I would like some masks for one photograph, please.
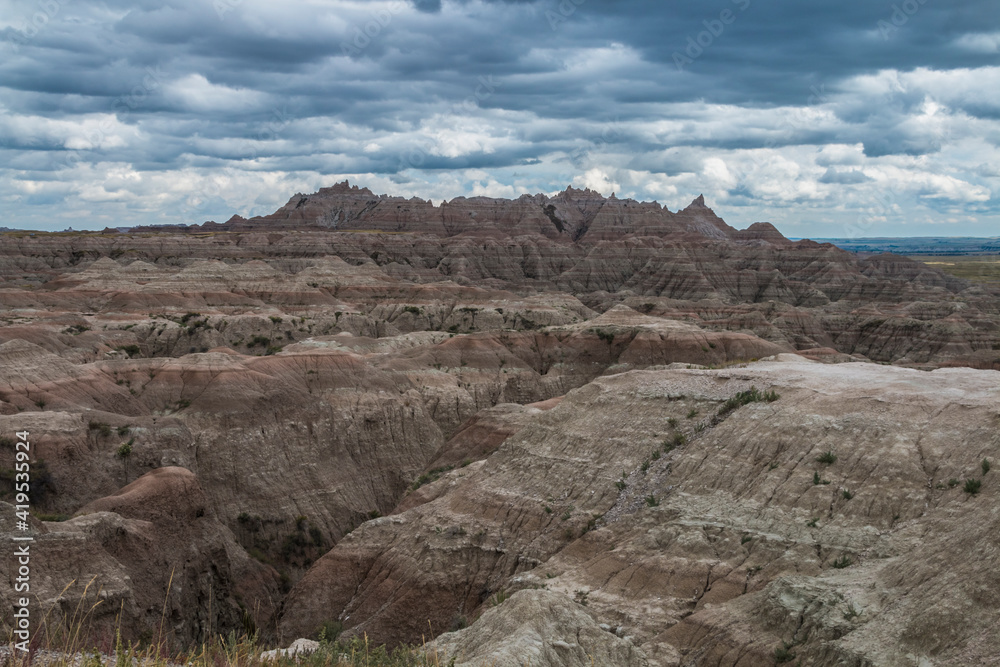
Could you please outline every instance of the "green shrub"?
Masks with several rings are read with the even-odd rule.
[[[110,436],[112,431],[110,425],[104,422],[90,421],[88,424],[88,429],[92,431],[97,431],[100,437],[106,437]]]
[[[651,507],[655,507],[659,505],[658,499],[653,495],[648,495],[645,499],[647,506]]]
[[[847,489],[843,489],[842,492],[843,498],[846,500],[851,500],[854,496],[854,495],[851,491]]]
[[[816,458],[816,461],[823,464],[831,464],[835,463],[838,457],[835,453],[831,451],[826,451]]]
[[[127,459],[133,453],[133,449],[134,437],[127,442],[121,444],[117,450],[116,454],[118,458]]]
[[[682,433],[675,433],[672,439],[664,441],[663,446],[664,453],[668,453],[675,448],[683,446],[687,441],[686,436]]]
[[[846,555],[844,555],[832,562],[832,567],[837,569],[841,569],[849,567],[852,563],[852,559]]]
[[[796,654],[790,651],[787,645],[774,649],[774,658],[776,663],[781,664],[790,662],[796,658]]]
[[[605,342],[610,345],[614,342],[615,334],[616,333],[601,329],[591,329],[592,332],[596,334],[599,339]]]
[[[141,349],[138,345],[134,344],[129,344],[131,345],[119,346],[116,350],[124,352],[131,358],[136,357],[141,353]]]
[[[975,479],[966,479],[964,487],[964,492],[974,496],[979,493],[982,484],[981,480]]]
[[[984,458],[981,463],[982,474],[985,476],[990,470],[991,468],[990,462],[985,458]]]
[[[765,392],[761,392],[753,386],[748,390],[738,393],[726,401],[718,410],[717,415],[721,417],[735,410],[744,405],[756,402],[772,402],[777,400],[781,397],[772,390]]]
[[[273,316],[269,316],[270,321],[275,324],[278,324],[283,322],[283,318],[279,316],[275,316],[271,315]]]

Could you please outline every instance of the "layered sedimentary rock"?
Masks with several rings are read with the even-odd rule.
[[[961,490],[995,446],[976,387],[996,376],[948,366],[995,368],[1000,364],[1000,300],[994,288],[958,280],[903,257],[857,257],[827,244],[787,240],[766,222],[735,230],[698,199],[681,211],[577,189],[511,199],[461,198],[442,203],[390,197],[345,184],[295,197],[271,216],[179,229],[134,229],[126,233],[0,234],[0,438],[27,428],[34,442],[33,524],[54,557],[40,598],[50,605],[63,585],[97,576],[127,613],[126,633],[141,639],[167,603],[197,610],[168,618],[177,645],[256,625],[266,637],[308,635],[328,620],[389,643],[419,640],[482,618],[437,645],[460,660],[540,660],[539,664],[576,664],[591,654],[627,664],[685,664],[703,659],[770,660],[776,647],[815,660],[882,660],[875,643],[912,642],[914,655],[982,655],[991,642],[969,622],[959,643],[920,644],[930,617],[897,596],[917,600],[907,558],[930,521],[979,522],[966,536],[927,542],[929,560],[952,558],[951,543],[971,550],[989,516],[965,512],[992,493],[989,473],[976,497]],[[711,418],[724,402],[753,385],[782,395]],[[870,573],[880,597],[859,594],[843,612],[833,598],[859,588],[853,572]],[[0,461],[1,500],[10,500],[11,469]],[[912,468],[914,446],[932,474],[931,485]],[[837,463],[819,468],[816,446],[836,451]],[[114,617],[97,615],[93,635],[108,634]],[[180,589],[168,595],[169,574],[179,562]],[[817,644],[789,625],[799,615]],[[940,436],[962,445],[931,451]],[[960,602],[948,597],[949,614],[962,616]],[[856,363],[870,360],[908,367],[894,369]],[[954,573],[981,576],[971,562]],[[793,353],[796,361],[755,363]],[[160,501],[175,490],[188,501]],[[536,639],[560,633],[559,645]],[[989,586],[971,597],[990,600]],[[845,555],[854,565],[832,568]]]
[[[637,371],[595,380],[514,432],[485,463],[461,468],[431,484],[443,487],[432,500],[361,526],[321,559],[290,594],[280,626],[290,636],[310,631],[316,621],[338,618],[352,631],[383,641],[418,640],[423,633],[448,629],[457,617],[476,618],[474,637],[487,637],[524,620],[515,601],[508,618],[499,618],[494,606],[514,590],[544,588],[592,612],[597,622],[620,630],[654,664],[768,665],[783,650],[813,664],[976,664],[1000,649],[991,629],[1000,588],[989,573],[997,558],[991,537],[996,482],[982,464],[1000,454],[997,432],[1000,377],[996,372],[951,369],[926,372],[861,364],[822,365],[783,357],[781,361],[724,370]],[[753,387],[766,398],[734,408],[725,402]],[[471,645],[448,638],[443,644],[467,652]]]
[[[27,594],[33,613],[33,629],[41,636],[57,637],[61,632],[77,633],[76,643],[110,650],[115,646],[115,629],[131,640],[162,641],[172,649],[183,648],[219,629],[267,627],[280,601],[278,572],[248,556],[229,529],[218,521],[196,476],[184,468],[162,467],[141,477],[110,496],[95,500],[79,510],[76,517],[64,522],[33,522],[29,533],[14,530],[14,506],[0,502],[0,525],[8,541],[14,535],[35,537],[33,542],[9,542],[15,547],[31,546],[29,589],[18,594],[11,585],[0,593],[5,608],[12,608],[17,598]],[[17,560],[0,560],[0,575],[6,581],[15,581]]]

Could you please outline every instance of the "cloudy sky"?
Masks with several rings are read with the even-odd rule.
[[[262,0],[0,0],[0,226],[53,229],[189,222],[269,213],[293,196],[348,178],[377,192],[442,200],[461,195],[513,196],[562,190],[567,184],[682,208],[700,193],[725,220],[738,227],[768,219],[790,237],[1000,235],[1000,4],[995,0],[715,0],[701,3],[627,0],[285,0],[279,3]]]

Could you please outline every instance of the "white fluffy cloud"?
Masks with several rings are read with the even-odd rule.
[[[673,58],[714,14],[697,5],[589,0],[553,23],[546,14],[565,6],[548,0],[347,1],[177,0],[153,4],[83,0],[49,5],[56,9],[32,27],[34,13],[23,8],[5,14],[0,27],[9,53],[0,62],[0,196],[7,226],[51,228],[185,222],[269,213],[296,191],[308,192],[346,177],[381,192],[438,199],[557,191],[570,184],[681,208],[700,193],[734,225],[769,219],[790,235],[827,235],[866,219],[870,233],[995,235],[1000,227],[1000,68],[995,65],[1000,16],[971,10],[974,0],[925,7],[886,40],[873,28],[886,12],[860,0],[822,0],[827,18],[822,22],[793,0],[753,3],[679,71]]]

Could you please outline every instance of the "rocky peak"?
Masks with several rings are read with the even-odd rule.
[[[700,194],[697,198],[692,201],[691,204],[684,210],[695,208],[708,208],[705,201],[704,195]]]
[[[360,189],[357,185],[351,186],[348,180],[336,184],[330,187],[320,189],[318,193],[330,195],[346,194],[357,195],[366,195],[374,197],[374,193],[366,187]]]

